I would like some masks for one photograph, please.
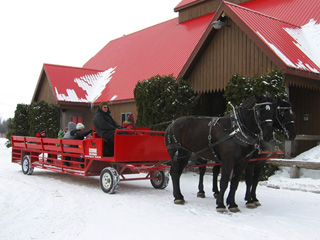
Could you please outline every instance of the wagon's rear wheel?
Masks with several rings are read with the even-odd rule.
[[[115,193],[119,186],[120,178],[118,173],[115,168],[107,167],[101,171],[100,178],[100,186],[102,190],[106,193],[111,193],[109,194]]]
[[[150,180],[153,187],[157,189],[162,189],[166,188],[169,182],[169,175],[168,171],[155,171],[151,173],[151,178]]]
[[[30,155],[25,155],[22,160],[22,172],[27,175],[31,175],[33,173],[34,169],[34,167],[31,167]]]

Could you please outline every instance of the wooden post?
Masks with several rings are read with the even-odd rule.
[[[290,178],[300,178],[300,168],[296,165],[292,165],[290,169]]]

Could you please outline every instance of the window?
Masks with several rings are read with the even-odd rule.
[[[127,120],[127,118],[131,113],[132,112],[129,112],[125,113],[121,113],[121,126],[123,122]]]
[[[83,123],[83,117],[82,116],[80,117],[73,117],[72,116],[71,121],[77,124],[78,123]]]

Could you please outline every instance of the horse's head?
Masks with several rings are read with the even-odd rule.
[[[286,100],[278,100],[278,105],[276,113],[276,120],[274,124],[274,128],[275,127],[281,131],[284,135],[286,139],[292,141],[296,136],[296,132],[295,123],[294,118],[295,120],[295,116],[292,110],[292,106],[290,102]]]
[[[254,133],[260,136],[264,141],[269,141],[273,139],[273,121],[275,114],[277,103],[273,98],[264,96],[259,96],[255,96],[250,98],[242,104],[242,108],[247,110],[243,113],[242,119],[247,118],[247,128]]]

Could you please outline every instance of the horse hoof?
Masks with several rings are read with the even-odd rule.
[[[226,213],[229,211],[225,208],[221,208],[223,207],[218,208],[217,206],[216,210],[217,212],[222,213]]]
[[[255,201],[254,203],[258,208],[258,206],[262,206],[259,201]]]
[[[229,211],[234,213],[241,212],[239,208],[237,207],[231,207],[230,206]]]
[[[184,199],[175,199],[174,202],[174,204],[180,205],[184,205],[185,201]]]
[[[203,192],[198,192],[197,195],[198,198],[205,198],[205,193]]]
[[[245,204],[247,208],[252,209],[257,208],[256,204],[254,203],[247,203]]]

